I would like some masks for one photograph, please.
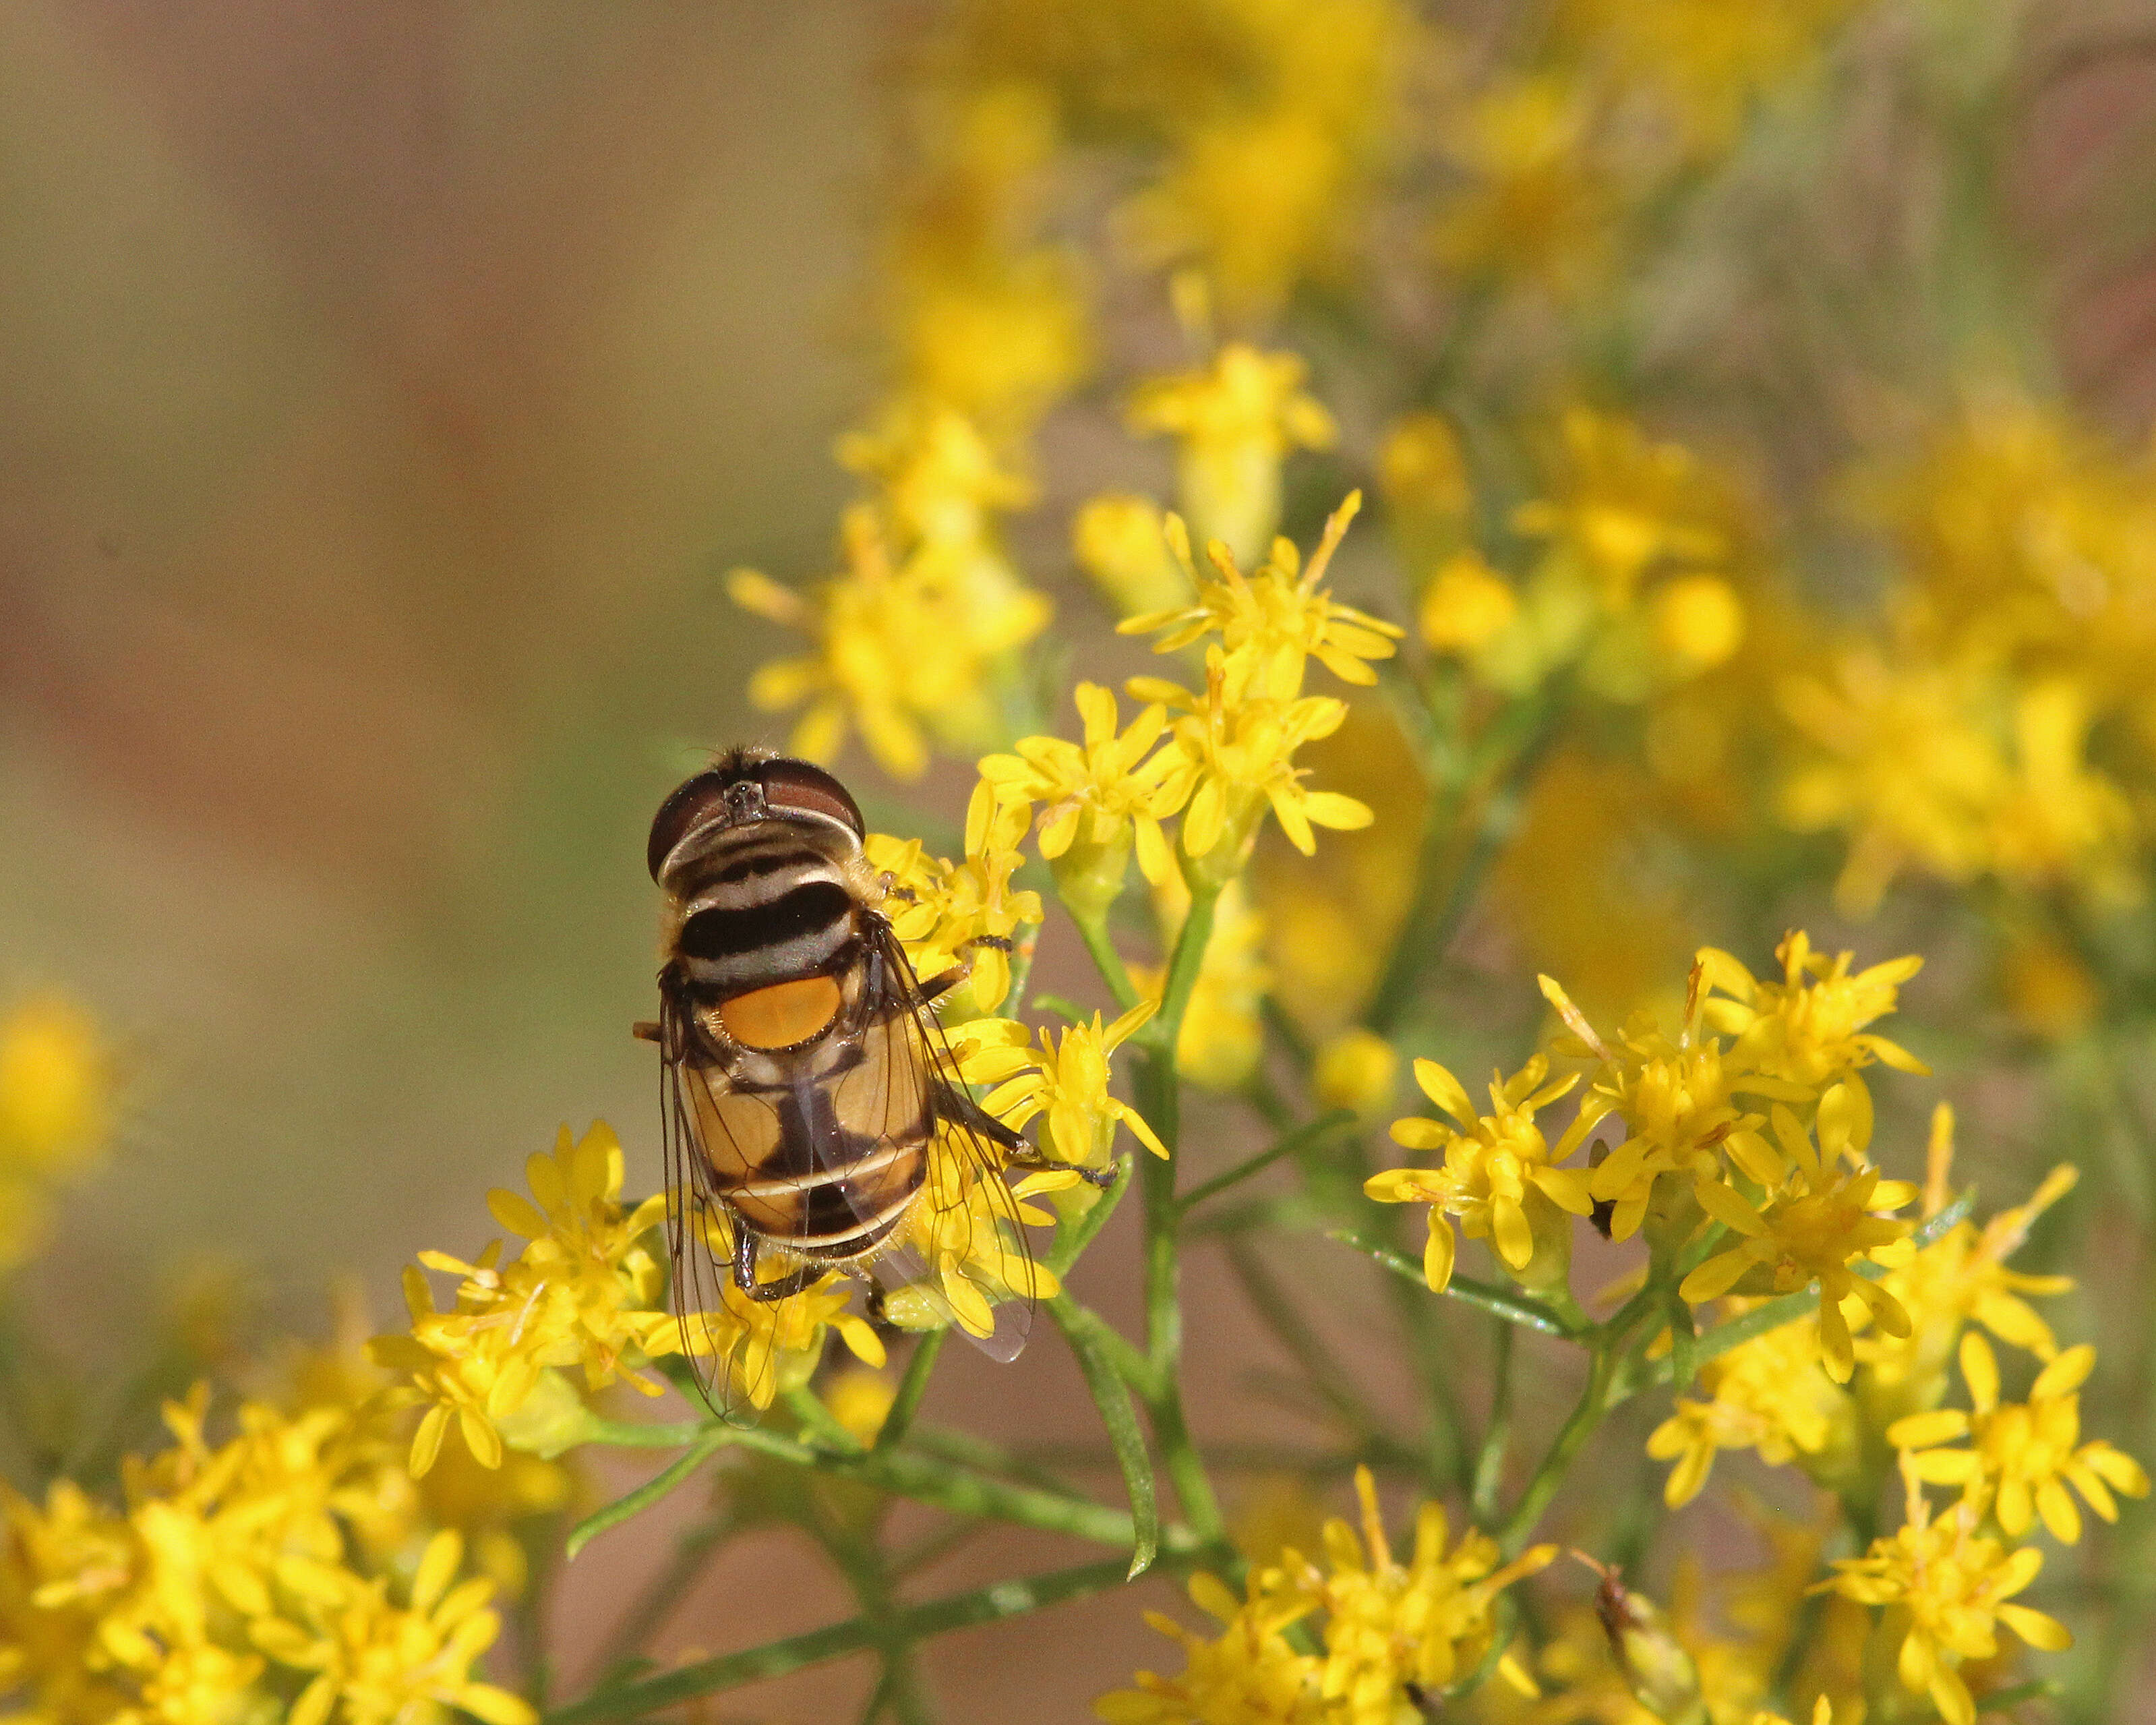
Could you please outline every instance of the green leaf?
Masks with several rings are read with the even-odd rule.
[[[1068,1341],[1094,1399],[1122,1472],[1130,1503],[1136,1538],[1127,1578],[1135,1579],[1152,1566],[1159,1549],[1160,1526],[1151,1459],[1130,1393],[1096,1332],[1102,1321],[1065,1294],[1049,1302],[1049,1310]]]

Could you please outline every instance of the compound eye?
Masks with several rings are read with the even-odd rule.
[[[764,762],[760,769],[767,806],[774,809],[786,809],[822,815],[839,820],[858,837],[865,837],[865,822],[856,803],[843,785],[830,774],[808,762],[788,758],[778,758]]]
[[[667,857],[686,834],[725,806],[726,790],[742,776],[712,769],[696,774],[676,788],[662,805],[653,822],[647,846],[648,868],[655,883]]]

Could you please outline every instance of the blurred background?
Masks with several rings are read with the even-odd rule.
[[[566,1123],[610,1120],[627,1144],[633,1191],[656,1185],[654,1071],[627,1027],[651,1010],[655,910],[641,854],[649,811],[706,747],[787,737],[742,692],[778,636],[726,602],[722,578],[737,563],[798,579],[831,567],[836,512],[856,487],[830,449],[885,382],[872,286],[894,61],[930,14],[886,5],[329,4],[327,0],[13,0],[0,10],[0,990],[60,990],[92,1011],[119,1046],[126,1099],[116,1153],[59,1202],[46,1253],[16,1283],[29,1324],[94,1378],[139,1358],[145,1312],[224,1298],[243,1328],[319,1331],[332,1275],[356,1273],[378,1320],[396,1310],[396,1271],[421,1244],[474,1250],[489,1234],[480,1202]],[[1953,188],[1892,67],[1893,25],[1854,58],[1834,120],[1801,161],[1737,173],[1679,263],[1630,282],[1650,381],[1712,376],[1715,391],[1664,390],[1678,423],[1737,441],[1761,471],[1814,480],[1845,452],[1834,432],[1867,380],[1820,360],[1843,344],[1893,361],[1999,287],[1975,269],[1939,286],[1940,322],[1918,330],[1815,289],[1910,269],[1908,234]],[[2007,100],[1981,116],[2020,309],[2060,396],[2106,435],[2140,442],[2156,397],[2156,8],[2066,0],[2015,35]],[[929,1657],[956,1718],[992,1718],[1023,1670],[1030,1716],[1061,1718],[1158,1652],[1122,1599],[938,1645]],[[728,1558],[679,1617],[670,1643],[723,1650],[827,1620],[843,1607],[810,1558],[754,1541]],[[1082,425],[1050,425],[1032,575],[1060,604],[1059,637],[1096,653],[1113,620],[1070,569],[1062,507],[1111,465]],[[955,1360],[937,1393],[963,1417],[1091,1419],[1060,1353],[1037,1348],[1008,1374]],[[1220,1404],[1261,1348],[1234,1300],[1201,1265],[1192,1316],[1199,1408]],[[638,1552],[617,1537],[579,1561],[558,1603],[560,1659],[577,1671]],[[844,1668],[757,1692],[728,1717],[829,1718],[859,1681]],[[1132,353],[1160,342],[1158,290],[1111,277],[1103,302]],[[939,768],[915,808],[954,822],[965,782]],[[1368,1310],[1351,1300],[1330,1318],[1348,1347]],[[985,1577],[1029,1555],[1014,1538],[980,1562]]]

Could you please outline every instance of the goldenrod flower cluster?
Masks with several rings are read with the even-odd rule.
[[[245,1402],[219,1420],[233,1434],[213,1441],[208,1386],[163,1408],[169,1447],[125,1460],[121,1503],[105,1503],[63,1478],[38,1502],[0,1486],[0,1696],[15,1695],[27,1717],[62,1725],[223,1725],[234,1718],[283,1717],[315,1725],[444,1720],[461,1711],[496,1725],[532,1725],[537,1714],[521,1697],[485,1681],[476,1668],[499,1633],[495,1579],[467,1573],[466,1538],[405,1471],[408,1424],[396,1398],[346,1357],[334,1400],[299,1400]],[[460,1506],[464,1527],[498,1540],[503,1500],[468,1492]],[[556,1506],[560,1486],[524,1493],[523,1513]]]
[[[1326,1523],[1318,1560],[1285,1549],[1276,1563],[1252,1572],[1242,1600],[1212,1576],[1199,1576],[1189,1586],[1192,1600],[1223,1625],[1217,1639],[1199,1637],[1161,1614],[1147,1613],[1147,1622],[1183,1645],[1188,1667],[1178,1679],[1139,1672],[1137,1688],[1101,1697],[1094,1711],[1111,1725],[1392,1725],[1404,1706],[1414,1709],[1466,1681],[1491,1650],[1496,1633],[1496,1603],[1506,1589],[1548,1565],[1557,1547],[1540,1545],[1506,1563],[1488,1537],[1470,1530],[1453,1547],[1445,1510],[1427,1501],[1417,1511],[1412,1553],[1402,1563],[1387,1537],[1371,1473],[1357,1472],[1361,1532],[1338,1519]],[[1498,1655],[1498,1671],[1527,1694],[1535,1693],[1532,1680],[1508,1654]],[[1315,1617],[1317,1651],[1302,1650],[1287,1632]]]

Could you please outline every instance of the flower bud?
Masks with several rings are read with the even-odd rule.
[[[1532,1249],[1527,1263],[1517,1268],[1505,1263],[1507,1272],[1521,1288],[1532,1293],[1543,1294],[1568,1286],[1573,1218],[1536,1187],[1529,1185],[1521,1201],[1532,1239]]]
[[[1676,1635],[1664,1613],[1650,1599],[1625,1588],[1615,1569],[1604,1569],[1595,1598],[1595,1609],[1614,1654],[1636,1702],[1666,1725],[1707,1725],[1709,1717],[1702,1700],[1697,1665]]]
[[[1094,924],[1104,919],[1125,888],[1133,843],[1133,827],[1128,821],[1116,823],[1105,841],[1092,837],[1093,820],[1081,815],[1076,837],[1049,863],[1059,894],[1078,921]]]
[[[1366,1119],[1376,1117],[1389,1106],[1394,1092],[1399,1063],[1398,1053],[1385,1039],[1359,1026],[1345,1031],[1329,1040],[1317,1053],[1313,1074],[1313,1087],[1317,1099],[1330,1109],[1348,1108]]]

